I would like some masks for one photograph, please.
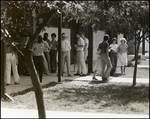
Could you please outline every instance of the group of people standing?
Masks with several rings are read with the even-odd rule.
[[[77,73],[73,75],[86,76],[87,74],[87,70],[85,61],[86,61],[88,53],[88,48],[89,42],[87,38],[85,37],[84,33],[80,32],[77,32],[76,36],[77,38],[77,42],[74,46],[76,51],[76,57],[78,68]],[[64,67],[66,62],[68,77],[73,76],[70,73],[70,57],[69,53],[71,52],[69,52],[71,49],[70,41],[66,39],[69,37],[64,33],[62,33],[62,40],[61,47],[62,63],[61,61],[62,67],[62,75],[63,77]]]
[[[50,75],[50,73],[56,73],[57,67],[57,60],[56,60],[58,48],[58,43],[56,40],[56,35],[57,34],[53,33],[51,35],[52,40],[50,41],[48,38],[48,33],[44,33],[44,35],[43,39],[41,35],[39,35],[35,44],[34,44],[32,49],[33,53],[33,58],[36,69],[37,70],[39,75],[40,83],[42,83],[42,79],[44,70],[45,70],[47,75]],[[75,46],[77,57],[78,71],[76,75],[85,76],[87,75],[87,71],[85,61],[87,57],[88,53],[88,40],[84,35],[83,33],[79,32],[76,34],[77,40],[77,44],[73,46]],[[68,37],[66,33],[62,33],[61,36],[62,41],[61,44],[61,65],[62,67],[61,72],[62,77],[63,75],[66,63],[68,77],[70,77],[72,76],[70,72],[70,52],[71,48],[70,41],[67,39]],[[47,65],[48,67],[48,71],[46,70]]]
[[[94,80],[99,80],[96,77],[96,75],[97,71],[101,71],[99,73],[101,74],[102,78],[102,82],[108,82],[110,78],[109,77],[110,75],[114,75],[115,71],[116,71],[116,67],[119,66],[121,67],[121,74],[125,74],[125,69],[127,65],[127,59],[128,45],[126,44],[127,42],[125,38],[121,38],[120,40],[121,44],[119,46],[117,43],[117,39],[115,38],[112,39],[112,44],[110,44],[110,47],[108,41],[110,38],[108,34],[105,34],[104,37],[103,41],[99,44],[97,51],[98,56],[97,59],[94,69],[93,81]]]
[[[121,44],[119,46],[117,43],[117,39],[115,38],[112,39],[112,44],[109,45],[108,40],[110,39],[108,34],[105,34],[104,37],[103,41],[99,44],[97,51],[98,57],[95,65],[94,70],[93,80],[98,80],[96,77],[96,72],[99,71],[102,77],[102,81],[104,82],[108,82],[110,78],[109,77],[109,76],[114,74],[117,66],[121,66],[121,73],[125,75],[125,70],[127,63],[127,59],[128,45],[125,43],[127,42],[125,38],[121,38],[120,40]],[[56,40],[56,34],[52,32],[51,36],[52,40],[50,41],[48,38],[48,33],[44,33],[44,34],[43,38],[41,35],[38,36],[36,41],[33,46],[31,51],[33,52],[33,59],[37,73],[39,74],[39,79],[42,84],[42,80],[44,71],[46,72],[46,75],[51,75],[51,73],[56,73],[57,67],[57,59],[58,43]],[[88,55],[88,51],[89,41],[82,32],[77,32],[76,36],[77,38],[77,42],[74,46],[76,51],[76,57],[78,68],[77,73],[73,75],[83,76],[87,76],[86,60]],[[72,76],[70,72],[70,53],[71,47],[70,42],[66,33],[62,33],[61,36],[62,41],[61,46],[61,66],[62,64],[61,75],[63,76],[65,65],[66,63],[68,77]],[[9,46],[6,52],[6,68],[7,72],[5,74],[7,85],[10,85],[11,65],[12,62],[14,76],[15,80],[15,84],[19,84],[20,76],[19,78],[17,67],[17,55],[14,54],[16,53],[11,52],[11,48]]]
[[[54,33],[51,34],[51,40],[48,39],[48,33],[44,33],[43,37],[40,35],[39,34],[31,50],[33,53],[33,59],[37,73],[39,76],[40,83],[42,84],[43,74],[47,75],[51,75],[51,73],[56,73],[57,69],[57,59],[58,43],[56,39],[56,34]],[[77,43],[75,46],[75,47],[77,54],[78,72],[77,74],[84,76],[87,74],[87,70],[86,68],[85,61],[87,57],[88,53],[88,40],[84,35],[84,34],[80,32],[76,34],[77,39]],[[6,70],[7,70],[5,74],[6,82],[7,85],[10,85],[11,73],[11,64],[13,67],[13,71],[15,82],[15,84],[19,84],[20,77],[19,76],[18,72],[17,63],[18,59],[16,54],[10,50],[9,46],[8,49],[6,52]],[[66,63],[68,77],[70,77],[72,76],[70,72],[70,53],[71,47],[70,42],[66,33],[62,33],[62,38],[61,36],[62,41],[61,46],[61,66],[62,64],[61,75],[63,76],[65,65]]]

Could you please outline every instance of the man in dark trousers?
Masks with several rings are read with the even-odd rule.
[[[56,73],[57,67],[57,59],[56,61],[58,47],[58,42],[56,40],[56,34],[54,33],[52,33],[51,36],[52,39],[50,43],[51,44],[50,57],[50,63],[51,69],[51,73]]]
[[[103,43],[102,41],[99,45],[99,49],[101,49],[101,53],[100,53],[102,61],[101,59],[102,64],[101,62],[102,66],[102,82],[104,82],[104,83],[109,81],[110,72],[112,68],[112,65],[110,60],[109,53],[108,51],[109,47],[108,41],[110,37],[108,36],[110,35],[106,34],[104,36]],[[107,68],[104,67],[108,66],[107,67]]]

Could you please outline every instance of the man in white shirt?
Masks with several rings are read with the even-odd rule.
[[[62,33],[62,37],[61,48],[61,54],[62,58],[61,62],[62,66],[62,70],[61,71],[63,77],[63,71],[64,73],[63,69],[64,71],[64,65],[66,62],[67,69],[68,77],[71,77],[70,70],[70,57],[69,59],[70,55],[69,55],[71,47],[70,44],[69,40],[67,40],[68,36],[64,33]]]
[[[74,45],[76,49],[77,55],[77,60],[78,68],[77,75],[84,76],[86,76],[87,73],[86,68],[84,57],[84,50],[83,52],[84,48],[84,44],[85,46],[84,41],[81,36],[82,34],[83,33],[79,32],[76,34],[77,40],[77,45]],[[82,71],[82,75],[81,73]]]
[[[84,60],[86,61],[88,54],[89,41],[85,36],[83,32],[82,35],[82,37],[84,41],[85,44],[84,49]]]

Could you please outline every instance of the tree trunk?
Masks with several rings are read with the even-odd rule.
[[[3,98],[6,91],[4,78],[5,70],[5,52],[4,43],[1,39],[1,100]]]
[[[135,53],[135,64],[134,68],[133,81],[133,86],[132,84],[133,88],[136,84],[136,80],[137,70],[138,59],[138,55],[140,43],[139,39],[138,41],[137,48],[135,47],[136,48]]]
[[[24,53],[24,60],[23,57],[21,58],[25,63],[28,69],[31,79],[34,89],[36,99],[38,111],[39,118],[46,118],[45,106],[44,105],[43,93],[42,89],[40,85],[39,78],[38,76],[33,62],[32,55],[31,51],[30,51],[26,49],[27,50],[25,55]]]

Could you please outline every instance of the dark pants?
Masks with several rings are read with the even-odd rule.
[[[116,70],[117,60],[117,53],[115,52],[111,52],[109,53],[111,62],[113,67],[112,68],[110,74],[113,75],[114,74]]]
[[[43,73],[44,68],[43,61],[43,56],[34,56],[33,58],[36,69],[39,73],[39,78],[41,83],[42,83]]]
[[[112,65],[108,54],[106,53],[101,53],[101,57],[102,71],[102,78],[109,78],[111,69],[112,69]],[[105,70],[106,65],[107,67]]]
[[[57,51],[55,50],[51,50],[50,53],[50,62],[51,70],[52,72],[56,72],[57,66],[56,55],[57,57]]]

